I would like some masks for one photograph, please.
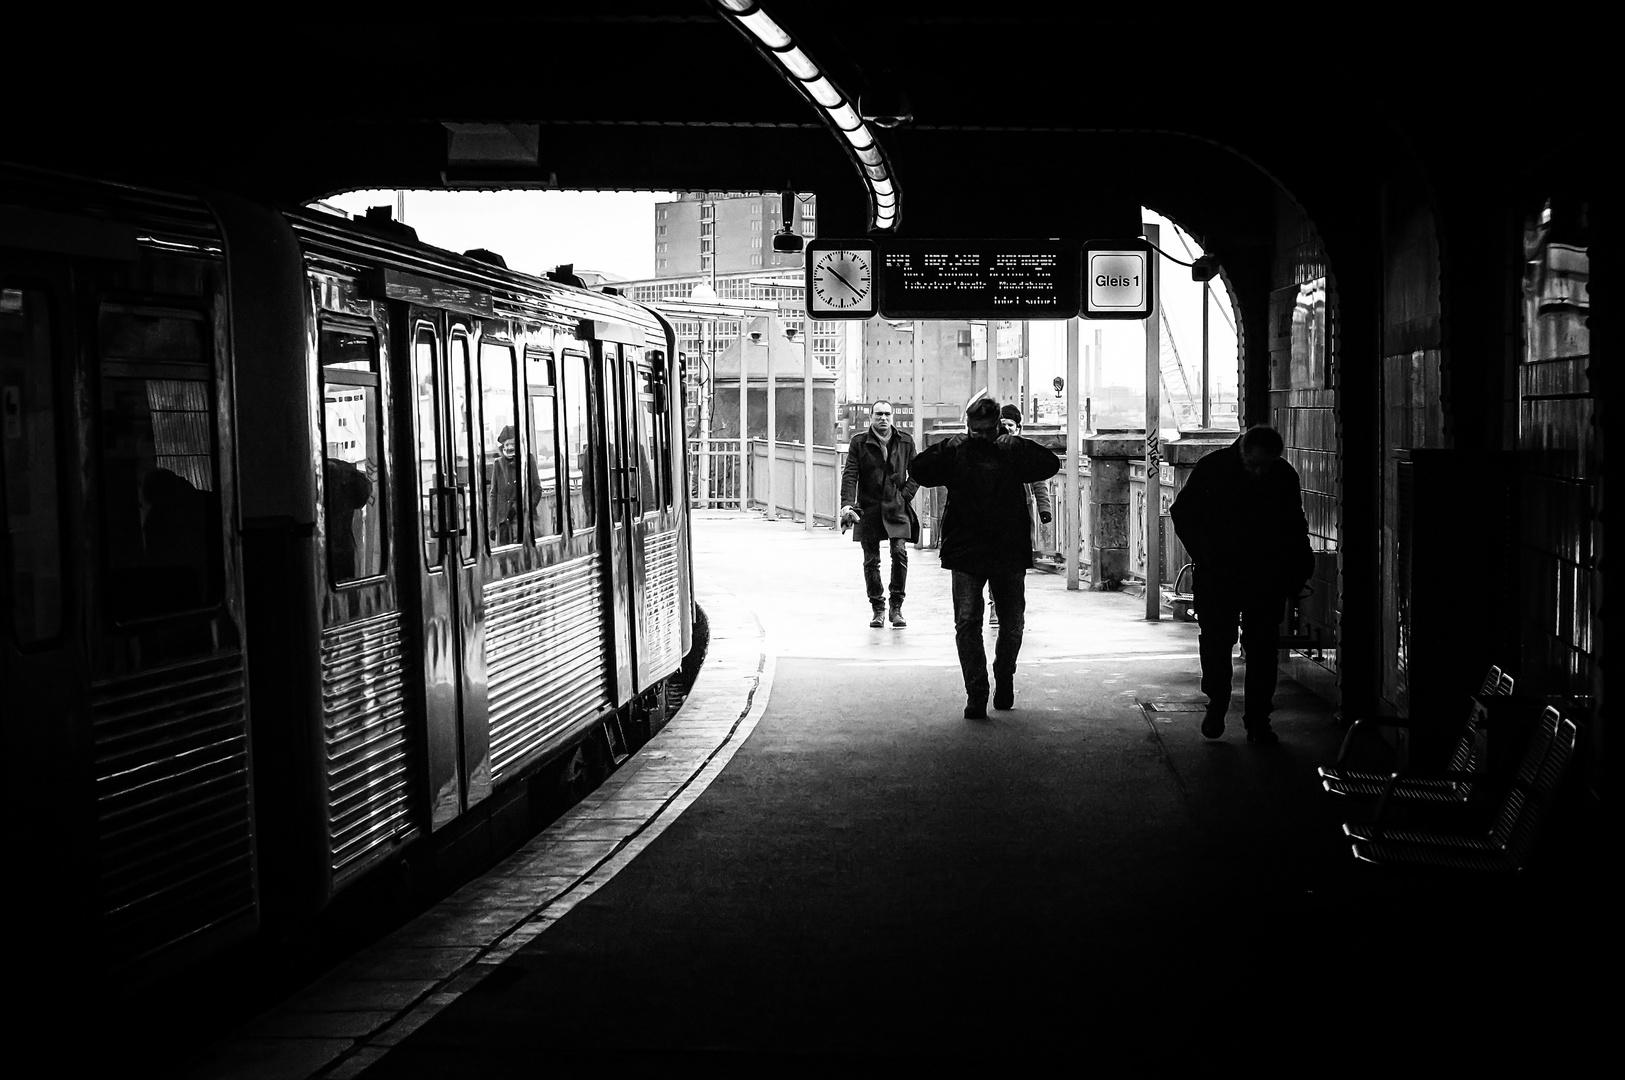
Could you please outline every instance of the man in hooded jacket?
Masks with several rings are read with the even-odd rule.
[[[986,719],[989,685],[983,634],[983,589],[989,589],[999,618],[994,661],[994,709],[1011,709],[1014,703],[1013,677],[1024,632],[1024,572],[1033,566],[1027,485],[1058,473],[1060,461],[1050,449],[1002,429],[999,404],[986,396],[973,402],[966,414],[968,433],[951,436],[916,455],[910,465],[910,476],[922,486],[945,486],[948,490],[941,530],[941,563],[950,572],[957,648],[967,695],[966,719]]]

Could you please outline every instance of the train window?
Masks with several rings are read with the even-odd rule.
[[[319,359],[323,381],[323,502],[330,583],[335,584],[380,575],[384,568],[384,510],[381,479],[380,394],[376,338],[366,329],[324,323],[319,340]]]
[[[454,331],[450,340],[451,420],[451,440],[459,519],[457,532],[456,549],[462,559],[472,559],[476,550],[472,469],[474,460],[471,385],[469,339],[462,332]]]
[[[672,499],[672,482],[670,462],[670,436],[662,365],[663,355],[657,352],[648,354],[654,367],[640,370],[642,385],[640,392],[640,404],[646,415],[648,453],[655,466],[654,479],[654,505],[670,508]]]
[[[0,440],[10,557],[9,573],[13,631],[19,645],[37,644],[57,637],[62,625],[62,568],[54,400],[52,385],[52,328],[50,299],[42,290],[0,287]]]
[[[589,423],[588,393],[590,360],[586,355],[568,354],[564,356],[565,468],[568,484],[568,502],[571,527],[576,532],[596,527],[596,502],[594,468]]]
[[[441,487],[436,400],[437,361],[438,355],[436,334],[430,326],[419,326],[414,337],[414,367],[417,425],[417,463],[423,550],[427,567],[437,567],[441,561],[435,510],[436,491]]]
[[[479,349],[487,540],[493,548],[523,543],[526,491],[533,506],[538,494],[536,457],[532,449],[523,454],[529,469],[520,469],[519,421],[514,348],[510,344],[482,341]]]
[[[553,356],[531,352],[527,356],[527,384],[532,426],[532,445],[537,469],[537,493],[531,504],[532,535],[537,542],[561,534],[561,510],[558,488],[557,421],[556,417],[557,399]]]
[[[107,602],[116,621],[162,616],[217,603],[222,589],[221,517],[214,434],[210,327],[199,313],[127,307],[104,304],[99,319],[100,355],[101,483]]]
[[[633,407],[635,430],[634,437],[637,444],[637,469],[639,508],[641,513],[653,512],[661,508],[656,494],[660,487],[658,458],[654,452],[652,416],[653,412],[653,399],[647,371],[629,362],[625,366],[629,384],[637,388],[637,397]]]

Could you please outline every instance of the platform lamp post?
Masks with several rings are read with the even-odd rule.
[[[912,361],[913,391],[912,395],[913,421],[913,436],[917,453],[924,450],[923,383],[923,352],[924,322],[919,319],[909,322],[888,322],[893,329],[912,336]],[[929,544],[929,538],[923,523],[924,519],[920,512],[921,495],[917,489],[912,504],[916,515],[922,522],[920,541],[915,548],[923,548]]]

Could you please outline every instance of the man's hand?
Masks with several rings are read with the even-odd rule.
[[[1052,512],[1047,510],[1040,510],[1039,515],[1040,519],[1043,524],[1049,524],[1052,522],[1053,518]]]
[[[841,521],[843,525],[843,532],[845,527],[849,527],[857,523],[861,516],[855,507],[847,506],[842,509],[841,514]]]

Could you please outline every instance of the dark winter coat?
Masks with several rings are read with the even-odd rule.
[[[914,457],[909,475],[922,486],[944,486],[949,490],[941,528],[941,560],[944,568],[977,573],[1033,567],[1027,485],[1056,475],[1061,463],[1052,450],[1025,438],[1009,434],[992,441],[961,433],[934,445]]]
[[[868,428],[850,442],[842,477],[840,506],[855,506],[862,516],[852,529],[854,541],[905,537],[917,544],[921,527],[910,503],[919,486],[908,478],[908,464],[915,451],[911,436],[894,427],[888,444],[884,443]]]
[[[1301,499],[1299,473],[1284,459],[1276,459],[1260,480],[1249,479],[1243,466],[1239,441],[1200,460],[1169,510],[1179,539],[1190,554],[1204,588],[1220,588],[1241,595],[1294,596],[1314,573],[1314,560]]]

